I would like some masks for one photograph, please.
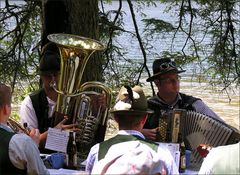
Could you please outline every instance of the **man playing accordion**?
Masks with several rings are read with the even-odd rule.
[[[210,116],[222,122],[225,122],[221,118],[208,107],[201,99],[181,93],[179,92],[180,86],[180,78],[179,74],[186,71],[178,68],[175,62],[168,58],[163,58],[161,59],[156,59],[153,63],[153,73],[154,75],[148,78],[146,82],[154,82],[158,90],[157,94],[149,99],[148,100],[148,105],[150,109],[154,110],[154,114],[149,117],[144,127],[143,131],[142,131],[146,138],[153,140],[156,140],[159,123],[159,116],[169,115],[173,109],[179,109],[192,110],[205,115]]]

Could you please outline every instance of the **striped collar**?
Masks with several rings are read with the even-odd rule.
[[[138,136],[144,139],[145,139],[144,135],[140,132],[135,130],[121,130],[117,132],[119,133],[117,134],[122,135],[131,135]]]

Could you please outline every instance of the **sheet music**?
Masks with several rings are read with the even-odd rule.
[[[69,133],[63,130],[54,128],[49,128],[48,130],[48,134],[46,142],[45,148],[48,149],[60,152],[66,153],[66,151],[68,140]]]
[[[179,148],[180,150],[180,145],[177,143],[169,143],[157,142],[163,149],[164,147],[169,150],[177,166],[179,165],[180,153]]]

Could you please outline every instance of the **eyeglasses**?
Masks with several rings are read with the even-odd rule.
[[[166,62],[161,64],[160,66],[161,67],[159,68],[164,70],[170,68],[168,67],[176,68],[176,63],[173,61],[169,61],[171,62]]]
[[[173,84],[174,82],[174,84],[179,82],[181,78],[181,76],[177,76],[176,78],[159,78],[160,81],[166,83],[167,84],[171,84],[169,83]]]

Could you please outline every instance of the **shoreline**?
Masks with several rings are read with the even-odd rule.
[[[233,90],[227,93],[226,92],[222,92],[220,87],[213,87],[206,83],[191,82],[181,81],[180,88],[181,86],[180,92],[200,98],[218,115],[228,124],[232,126],[240,131],[240,115],[239,111],[240,107],[239,106],[240,100],[239,89],[233,88]],[[109,117],[108,126],[106,133],[105,139],[112,137],[117,134],[118,128],[117,124],[114,120]],[[146,96],[150,96],[152,95],[152,91],[149,83],[147,83],[140,82],[143,83],[143,89]],[[228,99],[231,98],[231,101]],[[155,91],[156,93],[156,88]]]

